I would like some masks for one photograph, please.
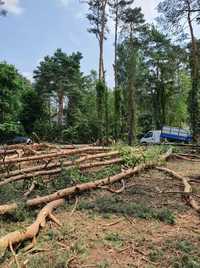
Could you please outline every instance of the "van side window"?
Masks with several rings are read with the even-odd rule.
[[[145,138],[149,138],[153,136],[153,132],[149,132],[145,134],[144,137]]]

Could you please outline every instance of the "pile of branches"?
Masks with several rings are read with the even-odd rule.
[[[1,172],[0,188],[6,185],[18,182],[31,181],[31,187],[24,194],[22,199],[24,208],[32,208],[44,205],[37,217],[34,223],[23,231],[16,231],[8,234],[0,239],[0,256],[4,256],[7,249],[10,249],[16,258],[13,247],[26,240],[32,240],[29,249],[35,245],[37,236],[41,227],[44,227],[48,218],[60,226],[61,224],[53,214],[53,210],[65,203],[66,198],[70,198],[87,191],[106,188],[113,192],[119,193],[123,191],[125,187],[125,180],[146,169],[153,168],[162,165],[165,160],[172,156],[172,149],[152,159],[145,159],[145,155],[140,152],[140,157],[135,158],[134,164],[127,166],[125,162],[127,155],[118,150],[114,150],[109,147],[101,147],[85,145],[80,145],[58,146],[46,144],[36,144],[31,145],[14,145],[3,148],[0,152],[1,156],[0,164]],[[83,183],[78,183],[69,187],[52,192],[51,194],[29,198],[30,194],[34,194],[34,190],[36,185],[36,177],[42,177],[44,183],[56,179],[63,169],[69,169],[76,168],[80,170],[100,169],[113,164],[117,164],[121,166],[121,172],[117,174],[100,179]],[[167,172],[172,176],[182,181],[184,186],[183,192],[188,203],[199,212],[199,208],[193,199],[191,194],[192,190],[187,179],[165,168],[160,168],[161,171]],[[7,213],[12,213],[19,209],[19,203],[15,202],[0,205],[0,215]],[[117,182],[122,182],[122,188],[118,190],[111,190],[110,185]],[[143,161],[138,162],[138,159],[143,159]]]

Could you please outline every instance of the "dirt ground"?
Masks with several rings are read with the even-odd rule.
[[[186,204],[184,199],[180,193],[183,189],[182,183],[179,181],[170,177],[163,173],[154,169],[145,172],[126,181],[126,190],[117,195],[104,190],[100,190],[80,196],[79,195],[77,207],[74,207],[75,200],[58,209],[55,214],[62,224],[61,228],[49,222],[43,231],[41,231],[37,239],[37,244],[34,249],[27,253],[23,253],[24,244],[19,246],[18,257],[21,267],[30,267],[81,268],[88,267],[105,268],[109,267],[114,268],[143,267],[147,268],[160,267],[175,267],[195,268],[200,267],[200,232],[199,228],[200,220],[199,215],[191,208]],[[200,175],[200,163],[178,160],[172,160],[165,166],[185,176],[196,176]],[[108,202],[113,202],[113,198],[117,198],[117,203],[121,211],[114,212],[104,208],[95,205],[98,199]],[[173,215],[173,222],[168,222],[157,219],[155,216],[156,212],[164,209],[170,214],[165,217]],[[200,194],[200,183],[196,182],[191,182],[196,194],[196,200],[199,202],[198,194]],[[7,262],[1,265],[1,267],[17,267],[11,255]],[[1,224],[1,233],[4,233],[4,228],[15,230],[21,223],[6,226]],[[137,213],[132,215],[129,212],[132,204],[139,206]],[[27,220],[22,227],[28,226],[31,221]],[[127,210],[126,214],[122,206],[126,206]],[[121,185],[114,185],[115,189]],[[149,210],[153,216],[149,217]]]

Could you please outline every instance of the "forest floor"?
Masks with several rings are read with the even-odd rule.
[[[131,178],[126,181],[126,188],[121,194],[113,194],[106,190],[97,190],[80,195],[77,200],[70,200],[62,207],[56,210],[55,214],[62,224],[61,228],[50,221],[37,237],[37,245],[29,252],[23,252],[24,244],[19,246],[18,259],[22,267],[35,268],[53,267],[58,268],[82,268],[86,267],[107,268],[146,267],[150,268],[157,267],[175,267],[195,268],[200,267],[200,231],[199,227],[200,221],[199,215],[187,205],[182,195],[183,187],[181,182],[153,168]],[[189,178],[193,176],[200,176],[200,163],[181,160],[170,160],[165,166]],[[0,221],[0,236],[19,228],[24,228],[31,224],[34,218],[29,216],[21,222],[5,219]],[[2,263],[0,267],[17,267],[10,252],[10,257],[6,262]],[[195,191],[196,199],[199,203],[198,193],[200,195],[200,183],[190,181]],[[117,189],[122,186],[116,184],[112,187]]]

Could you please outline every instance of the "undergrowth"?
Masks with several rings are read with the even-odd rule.
[[[96,211],[100,213],[112,213],[126,215],[138,218],[146,219],[150,220],[153,219],[158,220],[164,222],[168,224],[175,224],[175,216],[170,210],[166,209],[156,209],[148,207],[142,204],[130,203],[125,202],[122,198],[118,197],[100,197],[93,201],[82,201],[79,205],[79,209],[90,209]]]
[[[120,154],[124,161],[124,164],[129,167],[131,166],[132,167],[142,163],[146,163],[150,161],[154,161],[156,162],[160,161],[160,156],[167,152],[167,150],[171,147],[162,145],[164,146],[159,145],[159,146],[153,145],[155,146],[142,147],[140,146],[136,147],[124,146],[122,147],[120,146],[116,148],[119,150]]]

